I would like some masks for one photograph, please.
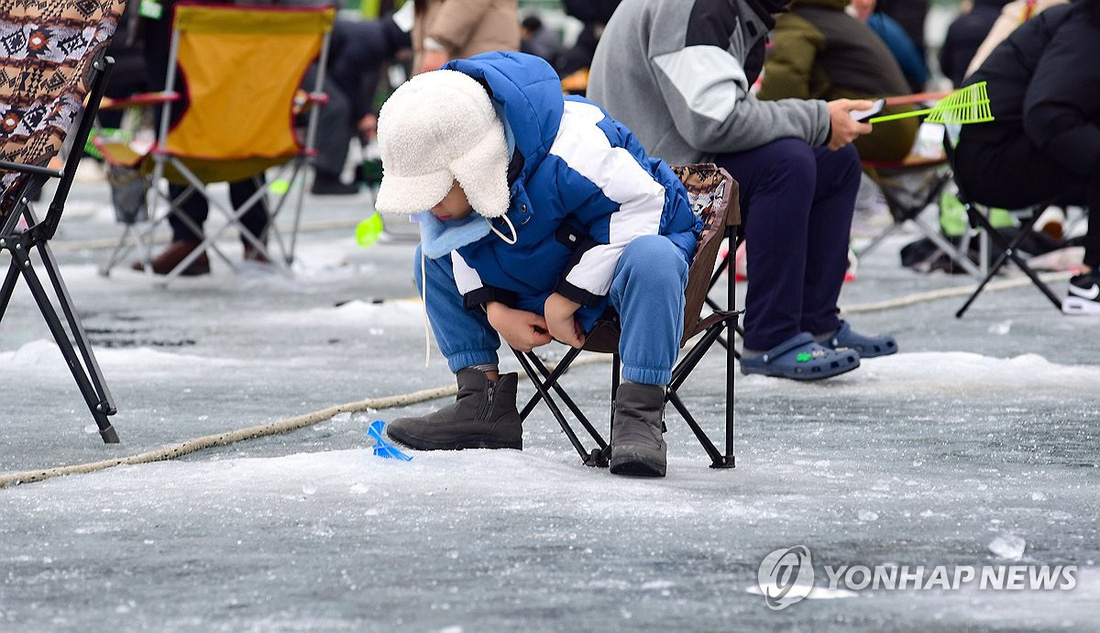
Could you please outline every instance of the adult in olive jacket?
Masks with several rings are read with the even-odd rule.
[[[906,94],[911,90],[899,66],[882,40],[864,23],[844,13],[849,0],[795,0],[790,13],[779,16],[773,33],[774,45],[766,60],[759,97],[768,100],[791,98],[832,100],[842,98],[859,99]],[[897,161],[903,159],[912,147],[919,125],[917,119],[904,119],[875,126],[873,133],[858,138],[854,142],[862,160]],[[909,105],[886,112],[909,110]]]

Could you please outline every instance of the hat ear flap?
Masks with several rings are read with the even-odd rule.
[[[497,218],[505,215],[510,205],[510,192],[507,178],[508,174],[509,152],[502,125],[497,120],[482,138],[463,155],[451,163],[450,170],[462,188],[473,210],[487,218]]]

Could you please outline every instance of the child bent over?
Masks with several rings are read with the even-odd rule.
[[[558,77],[545,60],[517,53],[490,53],[448,63],[443,69],[416,76],[396,90],[381,110],[377,127],[384,173],[376,204],[382,214],[414,214],[421,225],[421,242],[416,255],[415,275],[433,331],[460,387],[456,403],[427,416],[394,420],[387,428],[392,439],[415,449],[522,448],[522,426],[516,406],[517,375],[497,373],[499,336],[516,349],[527,351],[556,339],[577,348],[608,305],[621,316],[620,353],[623,365],[613,418],[610,468],[612,473],[664,476],[667,450],[661,434],[666,389],[679,348],[687,271],[702,223],[693,215],[681,183],[666,164],[648,157],[632,133],[594,104],[577,97],[563,98]]]

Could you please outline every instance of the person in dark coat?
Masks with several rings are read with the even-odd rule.
[[[409,33],[401,29],[391,17],[376,20],[357,20],[339,19],[335,22],[331,38],[328,69],[324,89],[330,100],[320,111],[316,142],[317,156],[312,160],[315,175],[310,191],[315,195],[350,195],[358,192],[358,184],[341,182],[340,175],[346,163],[351,142],[360,135],[369,136],[372,132],[376,119],[374,100],[383,65],[394,58],[403,50],[411,50],[411,38]],[[316,66],[311,69],[303,81],[303,86],[312,86],[315,80]]]
[[[949,27],[939,55],[939,61],[942,73],[956,86],[961,85],[971,60],[997,20],[1004,6],[1010,0],[975,0],[973,8],[955,19]]]
[[[965,80],[965,86],[986,81],[994,122],[962,126],[955,152],[955,169],[958,182],[968,197],[983,204],[1006,208],[1023,208],[1056,198],[1100,210],[1100,64],[1100,0],[1083,0],[1079,3],[1051,8],[1021,26],[997,48],[975,73]],[[1090,222],[1085,242],[1085,273],[1070,279],[1069,298],[1063,304],[1064,311],[1075,313],[1100,313],[1100,222]]]
[[[606,24],[621,0],[562,0],[565,13],[583,22],[584,27],[571,48],[564,52],[557,68],[560,77],[564,78],[590,66],[598,43]]]

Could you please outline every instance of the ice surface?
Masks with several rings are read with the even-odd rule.
[[[1016,561],[1020,560],[1024,554],[1026,546],[1026,542],[1023,538],[1010,534],[998,535],[988,545],[989,550],[996,556],[1000,558]]]
[[[179,460],[116,468],[0,490],[0,631],[47,633],[75,631],[722,631],[1091,631],[1100,615],[1100,516],[1096,320],[1062,318],[1031,288],[984,294],[962,321],[952,317],[962,299],[924,302],[901,309],[845,314],[859,331],[895,333],[903,353],[865,361],[858,371],[818,385],[736,376],[737,469],[715,471],[677,414],[668,412],[669,476],[662,480],[623,479],[583,466],[548,413],[540,406],[525,423],[525,451],[418,453],[410,463],[373,457],[366,431],[370,422],[431,411],[440,401],[338,416],[294,432],[196,453]],[[304,232],[293,278],[251,270],[235,276],[218,259],[209,278],[180,280],[166,290],[125,269],[102,279],[95,270],[108,253],[83,245],[118,232],[100,212],[65,219],[55,250],[117,404],[120,445],[102,446],[79,393],[25,288],[18,289],[0,326],[1,473],[120,458],[210,434],[273,422],[343,403],[454,384],[439,353],[423,368],[423,321],[411,281],[412,244],[396,240],[359,250],[351,232],[370,200],[311,200],[307,221],[347,220],[347,229]],[[764,555],[795,543],[808,546],[818,565],[982,565],[995,563],[1079,565],[1078,585],[1072,592],[862,591],[829,590],[821,568],[810,599],[775,613],[752,590]],[[861,261],[859,281],[846,285],[842,301],[849,307],[969,282],[958,277],[915,275],[896,266],[897,239]],[[712,353],[681,393],[708,432],[721,426],[722,358]],[[564,382],[600,428],[606,427],[606,362],[571,371]],[[225,252],[239,258],[239,243],[226,240]],[[77,188],[90,198],[106,192]]]

